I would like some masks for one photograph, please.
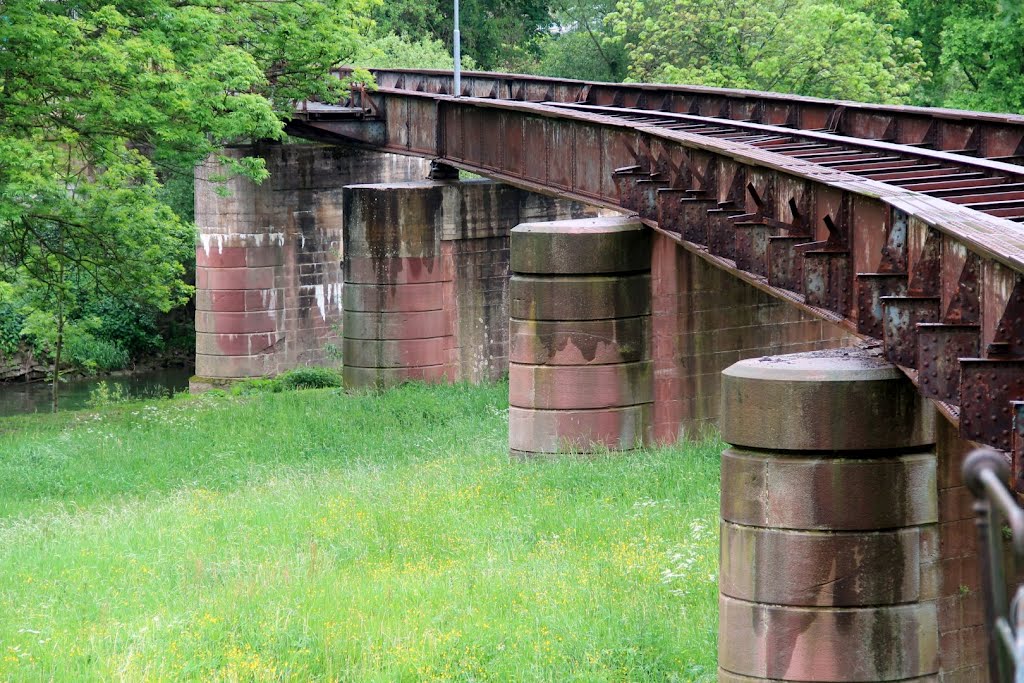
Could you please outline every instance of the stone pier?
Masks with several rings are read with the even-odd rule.
[[[488,180],[466,181],[430,181],[351,186],[345,189],[344,333],[343,354],[346,387],[384,387],[410,380],[443,381],[495,381],[508,371],[509,267],[509,232],[518,223],[593,215],[594,211],[578,203],[541,196]]]
[[[933,681],[939,670],[939,599],[942,592],[934,410],[897,368],[864,351],[838,350],[744,360],[723,372],[721,429],[724,440],[733,446],[722,455],[719,680],[728,683],[759,681]]]
[[[628,450],[651,442],[653,377],[650,355],[650,231],[634,218],[600,218],[587,220],[524,224],[512,230],[511,335],[509,442],[512,455],[539,455],[569,451],[587,453],[595,449]]]
[[[336,362],[329,349],[340,342],[342,272],[342,187],[354,183],[425,178],[430,166],[425,160],[327,145],[307,144],[279,145],[269,144],[228,148],[222,152],[231,157],[256,156],[264,158],[270,177],[261,186],[238,177],[223,185],[215,179],[224,170],[212,160],[196,168],[195,218],[199,231],[196,255],[196,375],[191,384],[195,391],[243,378],[270,375],[305,364],[325,365]]]

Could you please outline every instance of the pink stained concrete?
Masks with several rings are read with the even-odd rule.
[[[825,683],[905,680],[935,673],[938,667],[938,643],[936,635],[936,614],[934,602],[872,608],[799,608],[762,605],[720,596],[720,640],[735,642],[737,646],[720,652],[719,665],[727,671],[757,678]],[[743,641],[737,639],[736,633],[750,634]]]
[[[224,334],[196,332],[196,349],[199,354],[214,356],[229,356],[252,355],[265,353],[281,340],[282,336],[278,333],[236,334]]]
[[[246,247],[228,247],[215,248],[208,250],[197,246],[196,253],[196,265],[200,267],[217,268],[243,268],[247,266],[246,251]]]
[[[448,336],[451,330],[450,314],[446,311],[417,311],[415,312],[348,312],[345,318],[345,338],[350,339],[371,340],[375,339],[384,340],[417,339]]]
[[[275,268],[271,267],[247,268],[249,267],[215,269],[211,268],[197,267],[197,287],[202,287],[213,290],[236,289],[269,289],[275,287]]]
[[[423,257],[364,258],[352,257],[345,261],[345,282],[353,284],[383,284],[400,285],[451,281],[453,279],[452,264],[450,259],[432,256]]]
[[[448,362],[449,336],[423,339],[379,340],[345,340],[343,350],[346,365],[367,368],[396,368],[443,365]]]
[[[275,332],[277,326],[277,318],[271,313],[265,312],[216,312],[196,311],[196,331],[224,334],[242,334]]]
[[[440,311],[443,307],[444,282],[397,285],[346,284],[343,291],[344,307],[346,311],[369,312],[397,312]]]
[[[650,317],[636,317],[587,321],[543,321],[510,319],[510,362],[539,365],[564,365],[569,366],[598,365],[649,360]]]
[[[667,236],[654,234],[651,253],[651,336],[655,389],[654,432],[657,443],[671,443],[688,435],[698,436],[718,419],[721,388],[721,371],[741,359],[849,346],[858,340],[843,329],[810,317],[789,304],[760,291],[687,251]]]
[[[512,363],[509,370],[510,405],[523,408],[566,410],[596,409],[629,406],[653,401],[649,362],[623,364],[568,366],[537,366]]]
[[[592,410],[536,410],[514,407],[509,408],[509,446],[512,450],[530,453],[555,453],[570,450],[590,451],[595,446],[616,450],[628,450],[638,447],[650,439],[650,419],[651,403],[629,407]]]

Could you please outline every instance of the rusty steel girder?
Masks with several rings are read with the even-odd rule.
[[[945,124],[985,129],[1015,150],[992,156],[1014,157],[1024,132],[1024,117],[958,113],[955,121],[942,121],[949,112],[823,101],[779,95],[718,90],[594,84],[513,76],[471,74],[463,77],[464,97],[446,95],[451,79],[438,72],[377,72],[379,91],[356,93],[337,117],[300,116],[288,126],[291,133],[426,157],[521,187],[633,213],[686,248],[758,288],[880,344],[895,363],[959,425],[964,438],[1015,453],[1013,472],[1024,472],[1024,444],[1014,402],[1024,397],[1024,167],[1002,161],[903,144],[845,136],[842,127],[888,114],[894,141],[931,115],[941,141],[955,138]],[[776,117],[787,106],[786,121],[804,125],[823,116],[828,132],[795,130],[749,120]],[[984,135],[972,133],[975,148],[990,152],[999,146]],[[711,117],[706,110],[716,98],[730,103]],[[623,110],[629,104],[648,106],[651,111]],[[674,113],[675,108],[702,111],[700,115]]]
[[[461,81],[462,96],[517,101],[579,103],[630,110],[684,113],[729,120],[741,120],[807,130],[829,131],[842,136],[880,140],[909,145],[926,145],[935,149],[1009,161],[1024,159],[1024,117],[1018,115],[831,100],[787,94],[719,88],[674,85],[598,83],[524,75],[463,71]],[[453,94],[452,72],[423,70],[371,70],[380,88],[439,94]]]

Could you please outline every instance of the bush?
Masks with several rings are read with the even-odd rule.
[[[334,369],[319,367],[302,367],[283,373],[277,379],[283,389],[309,389],[342,387],[342,379],[339,373]]]
[[[236,396],[246,396],[261,393],[280,393],[284,388],[278,379],[262,378],[256,378],[242,381],[232,385],[230,391],[231,395]]]
[[[65,358],[69,362],[88,372],[103,372],[122,369],[128,366],[130,360],[128,352],[122,347],[116,343],[96,337],[86,332],[80,332],[76,330],[74,334],[67,334],[65,345],[66,354]]]

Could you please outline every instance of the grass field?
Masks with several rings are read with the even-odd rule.
[[[718,467],[719,444],[712,442],[610,457],[512,463],[507,456],[507,385],[428,387],[411,385],[381,395],[352,395],[326,390],[125,404],[97,412],[0,420],[0,680],[417,681],[421,680],[502,681],[712,681],[715,669]]]

